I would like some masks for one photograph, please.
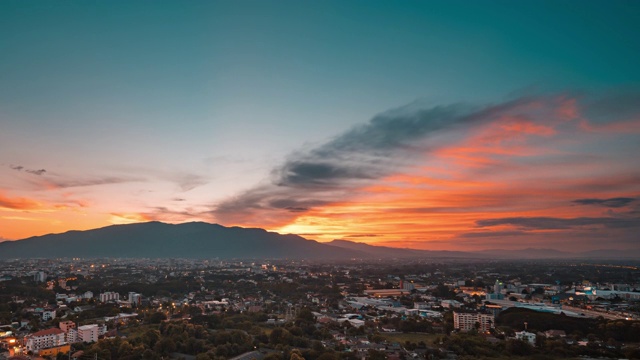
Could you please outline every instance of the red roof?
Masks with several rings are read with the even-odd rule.
[[[32,334],[30,335],[34,337],[51,335],[64,334],[64,333],[65,332],[58,328],[49,328],[51,329],[42,330]]]

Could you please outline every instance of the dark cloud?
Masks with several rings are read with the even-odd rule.
[[[218,205],[213,212],[216,221],[223,223],[235,223],[246,221],[249,223],[272,224],[279,223],[283,220],[312,208],[327,203],[321,198],[334,199],[331,191],[324,192],[318,191],[306,191],[299,189],[292,189],[288,187],[268,184],[247,191]]]
[[[107,176],[103,177],[83,178],[68,179],[70,178],[53,177],[46,179],[46,185],[51,187],[58,188],[63,188],[82,187],[102,185],[114,184],[138,181],[143,181],[143,179],[131,177],[126,177]]]
[[[272,171],[272,178],[268,183],[257,186],[217,205],[213,211],[215,218],[224,223],[230,222],[247,221],[253,218],[263,224],[287,219],[296,214],[307,211],[317,206],[345,198],[351,190],[374,181],[412,163],[412,159],[431,147],[437,147],[436,141],[443,141],[443,137],[435,138],[444,131],[463,124],[477,122],[483,118],[477,113],[473,113],[470,106],[461,104],[448,106],[440,106],[425,110],[413,104],[406,107],[395,109],[379,115],[364,125],[355,127],[320,146],[291,154],[283,164]],[[263,213],[272,212],[258,220],[258,213]]]
[[[565,218],[543,217],[508,217],[510,218],[487,219],[475,221],[478,227],[488,227],[504,225],[512,225],[524,229],[547,230],[555,230],[570,229],[582,227],[628,228],[640,227],[640,218],[593,217]]]
[[[207,179],[201,176],[194,174],[182,173],[184,174],[172,175],[169,176],[169,180],[176,183],[182,191],[188,191],[205,184],[209,181]]]
[[[462,123],[475,120],[468,105],[456,105],[435,107],[427,110],[415,109],[413,105],[389,111],[375,117],[367,124],[356,127],[318,147],[307,151],[295,153],[280,167],[274,170],[275,183],[280,186],[305,187],[342,187],[347,183],[377,179],[391,172],[398,163],[397,155],[410,153],[416,146],[418,141],[422,141],[441,130],[448,129]]]
[[[40,176],[41,175],[42,175],[47,172],[46,171],[45,169],[30,169],[20,165],[10,165],[9,167],[14,170],[19,171],[24,171],[24,172]]]
[[[298,212],[305,212],[309,210],[309,208],[301,207],[286,207],[285,209],[295,213]]]
[[[616,197],[618,198],[600,199],[592,198],[582,199],[578,199],[571,202],[581,205],[595,205],[607,207],[614,208],[624,207],[636,201],[638,199],[634,198],[622,197]]]
[[[26,169],[25,172],[30,173],[36,175],[42,175],[47,172],[46,171],[45,169],[33,170]]]

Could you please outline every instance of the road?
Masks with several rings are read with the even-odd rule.
[[[583,314],[587,317],[595,318],[601,316],[606,319],[611,320],[625,320],[626,317],[616,314],[611,313],[607,313],[596,311],[579,308],[566,305],[562,305],[562,309],[574,312],[579,314]]]

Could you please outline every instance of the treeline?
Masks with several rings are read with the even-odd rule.
[[[507,359],[522,358],[543,360],[548,359],[558,359],[578,357],[607,358],[623,358],[636,359],[640,358],[640,352],[637,348],[623,347],[619,344],[590,342],[585,346],[572,346],[561,340],[549,340],[542,338],[537,338],[536,347],[526,342],[513,339],[497,342],[491,342],[484,336],[472,332],[456,334],[436,339],[436,343],[441,343],[442,348],[457,354],[459,359]]]
[[[528,330],[534,332],[543,332],[549,330],[564,330],[567,335],[579,339],[585,337],[591,337],[605,342],[611,339],[620,342],[640,342],[640,321],[616,320],[607,320],[603,318],[592,319],[590,318],[579,318],[535,311],[527,309],[515,308],[511,308],[500,313],[496,320],[496,325],[520,330],[524,329],[524,324],[526,321]]]

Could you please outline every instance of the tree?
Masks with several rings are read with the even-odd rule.
[[[305,360],[305,359],[302,355],[298,349],[294,349],[293,351],[292,349],[289,360]]]
[[[315,323],[315,317],[311,311],[310,309],[305,307],[299,311],[296,317],[296,323],[301,322],[311,323]]]
[[[373,349],[370,349],[368,350],[367,359],[372,360],[386,360],[387,358],[386,354],[384,352]]]
[[[285,345],[289,345],[291,342],[293,336],[292,335],[289,331],[283,328],[279,327],[273,330],[269,336],[269,343],[273,345],[281,344]]]
[[[525,356],[531,354],[532,350],[533,350],[530,344],[521,340],[508,340],[506,344],[506,349],[509,354],[519,356]]]
[[[176,351],[176,344],[171,338],[167,338],[165,337],[158,341],[154,347],[155,351],[164,355],[167,355],[171,353]]]

